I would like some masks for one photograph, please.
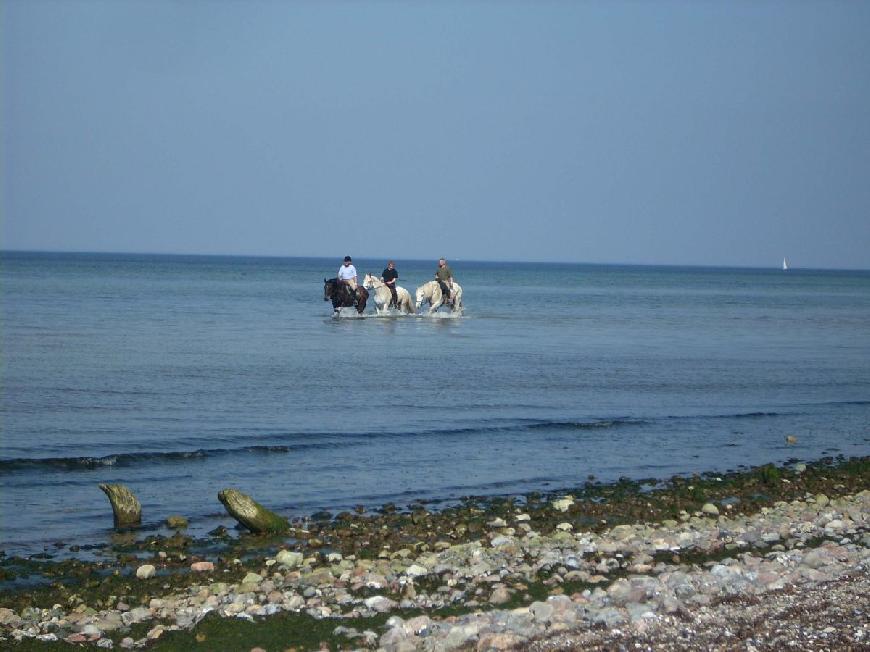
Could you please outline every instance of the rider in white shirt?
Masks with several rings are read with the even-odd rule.
[[[338,280],[348,285],[355,295],[357,288],[357,272],[352,262],[352,258],[349,256],[345,256],[343,264],[339,268],[337,276]]]

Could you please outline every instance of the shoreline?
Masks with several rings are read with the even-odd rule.
[[[429,513],[421,503],[404,512],[387,505],[376,515],[341,513],[328,520],[296,523],[290,537],[245,537],[226,542],[222,553],[199,553],[208,543],[183,536],[154,537],[106,562],[0,559],[0,636],[15,649],[47,649],[55,641],[106,647],[165,649],[251,649],[259,645],[264,649],[317,649],[324,640],[333,647],[398,649],[502,649],[535,646],[538,650],[625,643],[660,634],[729,600],[736,604],[798,586],[812,590],[831,582],[847,594],[849,587],[867,588],[870,565],[870,457],[780,466],[768,465],[742,472],[602,485],[590,481],[570,494],[529,494],[522,498],[468,498],[459,506]],[[49,573],[52,585],[40,588],[7,589],[10,575],[31,571]],[[841,644],[868,644],[864,634],[865,613],[848,620],[854,641],[837,629]],[[741,611],[761,608],[745,603]]]

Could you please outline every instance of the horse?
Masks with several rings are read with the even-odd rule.
[[[369,289],[375,289],[374,300],[377,314],[385,314],[389,311],[388,307],[393,296],[385,283],[377,277],[370,274],[366,274],[363,282],[363,287]],[[410,294],[405,288],[396,285],[397,302],[399,310],[407,314],[412,314],[415,312]]]
[[[428,312],[430,315],[438,310],[440,306],[445,305],[443,294],[439,282],[434,280],[428,282],[417,288],[416,293],[416,308],[419,310],[424,301],[428,301],[430,305]],[[453,294],[452,312],[460,315],[463,309],[462,298],[462,289],[460,285],[454,281],[452,286]]]
[[[369,294],[365,287],[358,287],[357,291],[355,296],[346,283],[341,283],[335,278],[330,279],[324,279],[324,301],[332,301],[334,311],[333,315],[338,316],[341,307],[356,307],[358,314],[363,315]]]

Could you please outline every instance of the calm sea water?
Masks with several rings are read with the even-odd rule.
[[[331,306],[322,300],[322,280],[335,275],[340,260],[3,253],[2,258],[2,439],[0,443],[0,547],[10,554],[37,552],[56,541],[97,544],[108,540],[112,524],[110,507],[98,483],[125,482],[141,499],[147,529],[173,513],[190,516],[194,535],[231,521],[216,498],[219,489],[235,486],[286,516],[393,502],[556,489],[582,484],[591,473],[600,479],[656,477],[831,455],[868,455],[870,439],[870,273],[451,262],[468,307],[464,318],[330,318]],[[434,274],[434,262],[397,261],[401,284],[412,290]],[[358,271],[380,273],[385,261],[356,260]],[[796,435],[798,444],[786,447],[785,435]]]

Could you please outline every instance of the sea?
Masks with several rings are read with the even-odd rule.
[[[167,515],[186,515],[193,536],[234,524],[217,499],[218,490],[234,487],[287,517],[426,501],[432,510],[469,496],[507,496],[568,490],[588,482],[726,472],[756,465],[870,454],[870,271],[839,271],[450,261],[464,294],[464,315],[376,316],[370,306],[362,319],[345,311],[336,319],[323,296],[323,279],[335,276],[344,252],[330,259],[3,252],[0,256],[2,383],[0,412],[0,548],[6,555],[32,555],[75,545],[98,548],[112,540],[112,512],[99,483],[123,483],[133,490],[144,507],[142,532],[160,532]],[[412,291],[435,274],[436,261],[396,260],[400,284]],[[381,274],[385,260],[355,259],[359,273]]]

